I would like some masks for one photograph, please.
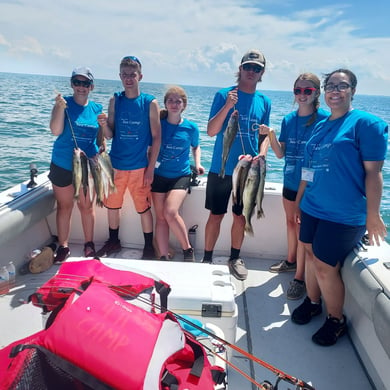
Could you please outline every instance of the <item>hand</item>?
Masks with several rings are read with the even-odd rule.
[[[266,125],[262,124],[259,127],[259,134],[264,135],[270,135],[270,133],[274,130]]]
[[[67,107],[67,103],[65,99],[64,99],[60,93],[55,97],[55,106],[57,107],[65,110]]]
[[[238,88],[236,88],[228,92],[226,103],[226,105],[229,109],[234,107],[237,104],[238,100]]]
[[[385,240],[387,233],[386,227],[380,215],[372,215],[374,216],[367,215],[366,227],[368,234],[370,245],[375,245],[380,246],[381,242]]]
[[[205,171],[204,167],[200,165],[196,167],[196,171],[198,175],[203,175]]]
[[[107,126],[107,114],[102,112],[102,113],[98,115],[97,120],[98,118],[98,122],[101,127],[103,127]]]

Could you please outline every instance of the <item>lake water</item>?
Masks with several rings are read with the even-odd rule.
[[[72,93],[67,77],[4,73],[0,73],[0,191],[10,187],[22,181],[29,179],[30,163],[35,163],[40,173],[48,169],[50,162],[52,145],[55,139],[49,129],[50,116],[56,91],[61,92],[64,96]],[[184,86],[188,95],[188,106],[184,116],[198,124],[201,133],[202,165],[208,170],[210,164],[214,140],[206,134],[206,128],[210,107],[215,93],[220,87]],[[368,111],[380,117],[390,124],[390,96],[373,96],[356,94],[353,104],[354,108]],[[262,91],[272,100],[271,125],[278,130],[283,117],[295,108],[292,93],[287,91]],[[122,90],[121,80],[96,80],[94,89],[90,98],[102,104],[107,112],[108,102],[113,93]],[[381,209],[383,217],[388,227],[390,227],[390,174],[389,149],[384,168],[384,190]],[[270,149],[267,160],[267,181],[282,183],[283,160],[278,160]],[[142,82],[141,87],[142,91],[153,94],[158,100],[161,106],[167,85]],[[232,86],[234,81],[232,77]]]

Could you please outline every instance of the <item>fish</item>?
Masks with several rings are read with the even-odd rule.
[[[225,130],[223,137],[223,144],[222,161],[219,176],[223,178],[225,177],[225,168],[226,164],[231,148],[236,136],[239,129],[239,114],[237,110],[234,110],[229,119],[228,124]]]
[[[252,225],[251,220],[255,210],[256,201],[258,189],[260,182],[260,165],[257,159],[253,159],[251,163],[245,183],[243,194],[243,214],[245,218],[245,232],[252,236],[254,234]]]
[[[108,184],[108,193],[107,197],[110,193],[116,192],[116,187],[114,183],[114,170],[112,166],[110,156],[104,151],[102,151],[102,152],[98,154],[98,159],[101,166],[102,172],[103,177],[104,175],[104,179]]]
[[[81,185],[82,181],[82,176],[81,155],[81,149],[77,148],[75,148],[73,154],[73,165],[72,170],[73,178],[74,194],[74,198],[78,199]]]
[[[87,195],[87,193],[89,185],[88,180],[89,172],[89,168],[88,159],[86,155],[85,155],[82,151],[80,155],[81,167],[82,174],[81,183],[82,187],[84,196],[85,198]]]
[[[262,203],[264,196],[264,192],[266,173],[266,160],[264,156],[259,156],[258,160],[259,164],[260,180],[256,198],[257,214],[257,219],[261,218],[266,216],[265,215],[262,207]]]
[[[95,157],[93,158],[88,158],[90,170],[93,178],[95,190],[96,192],[96,204],[101,207],[103,207],[104,193],[103,183],[102,179],[101,170],[101,166],[98,162],[98,160],[95,155]]]
[[[232,196],[233,204],[242,206],[243,202],[243,194],[245,183],[251,163],[252,159],[252,155],[240,155],[232,176]]]

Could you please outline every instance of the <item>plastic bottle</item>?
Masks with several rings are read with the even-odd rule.
[[[189,240],[191,247],[195,249],[196,247],[196,231],[198,227],[198,225],[193,225],[193,226],[189,228],[188,235]]]
[[[6,266],[1,266],[0,271],[0,296],[5,295],[9,292],[9,275]]]
[[[13,262],[14,261],[10,261],[7,267],[7,269],[9,276],[9,289],[12,289],[14,286],[15,288],[16,271],[15,266]]]

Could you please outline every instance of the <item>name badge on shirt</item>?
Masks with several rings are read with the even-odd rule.
[[[157,161],[156,160],[155,167],[155,168],[159,168],[159,167],[161,164],[161,162]]]
[[[314,174],[314,170],[310,168],[302,168],[301,177],[302,180],[309,182],[313,182]]]

